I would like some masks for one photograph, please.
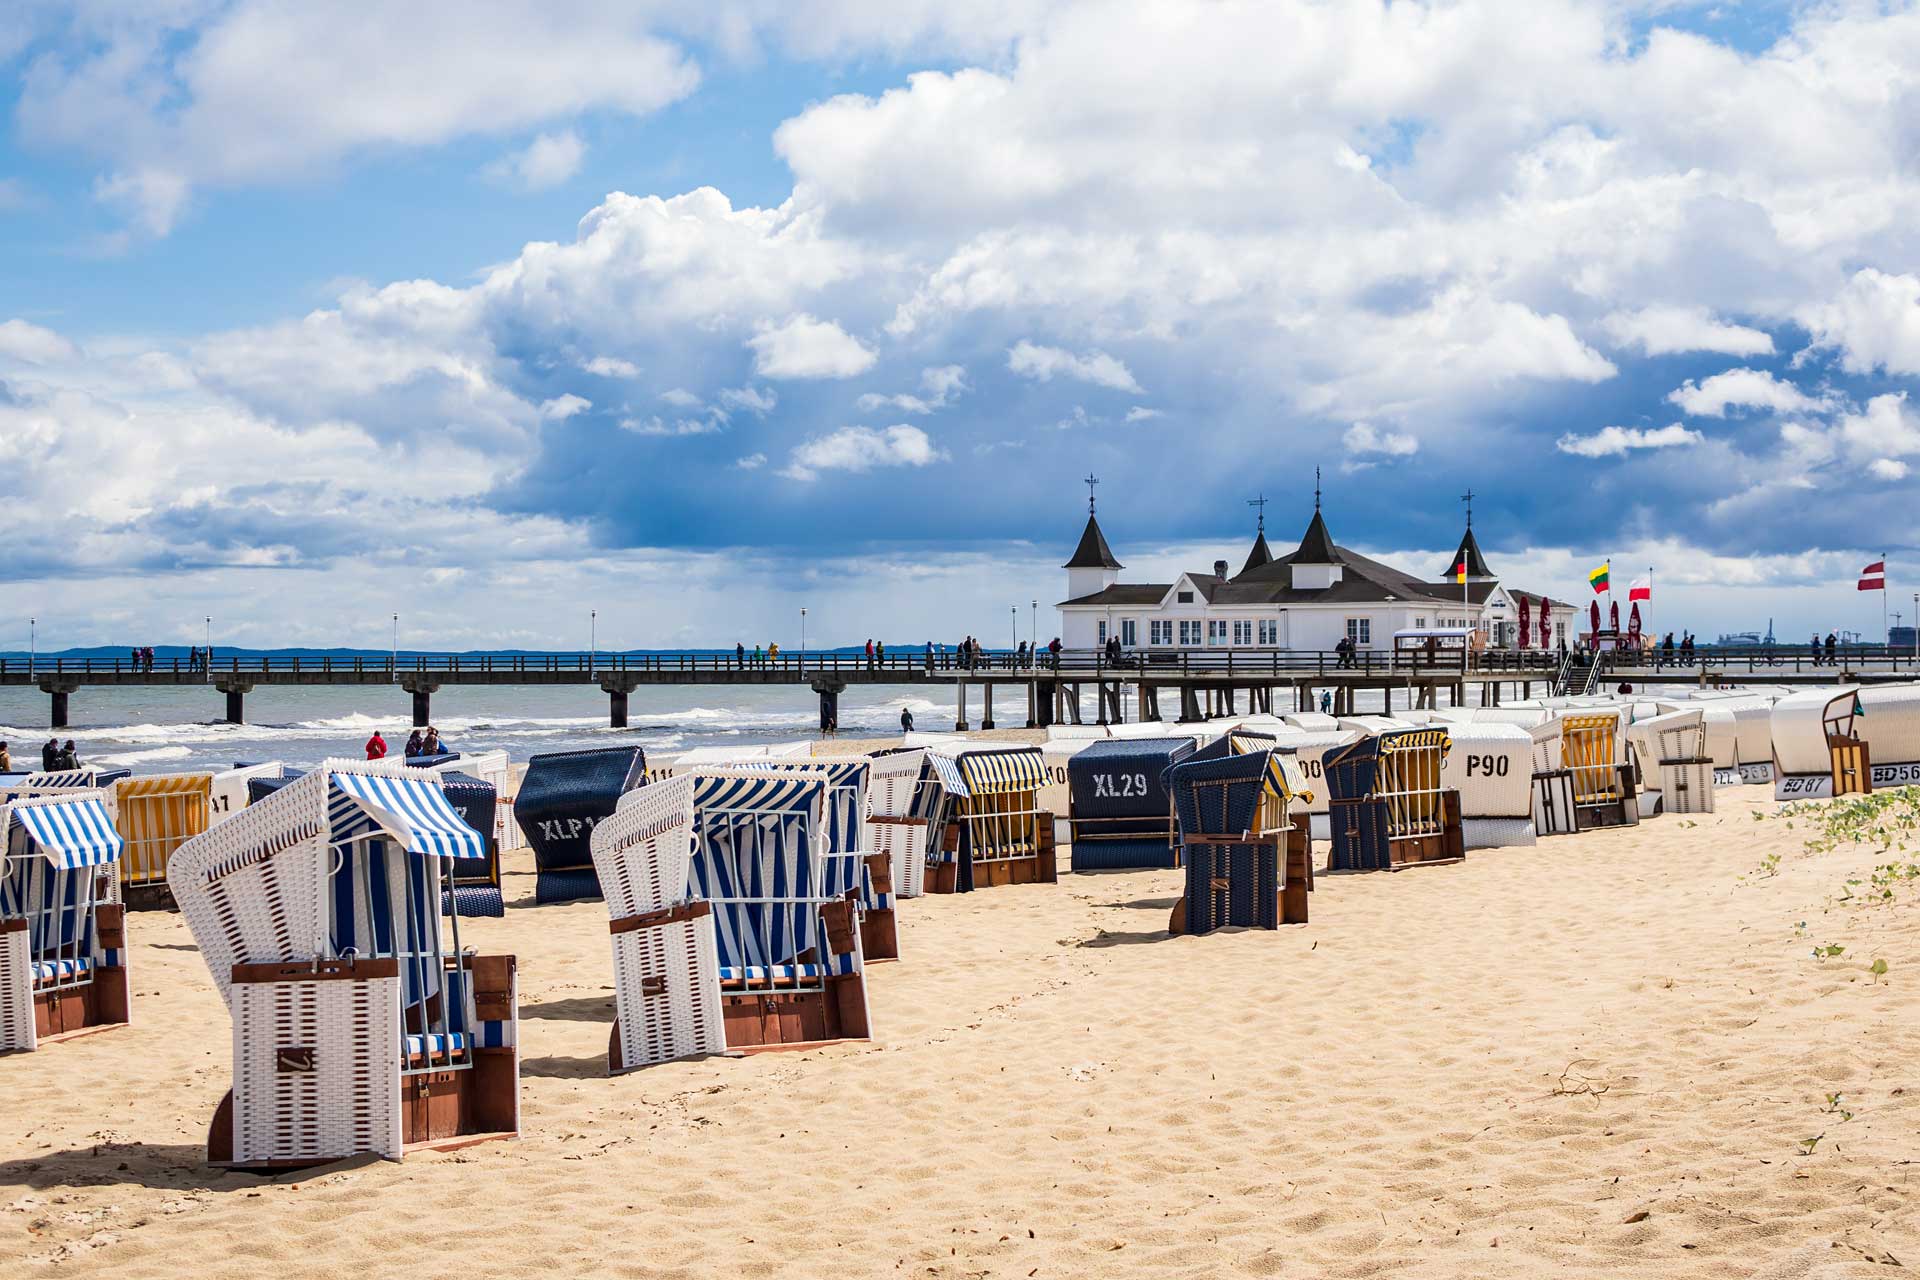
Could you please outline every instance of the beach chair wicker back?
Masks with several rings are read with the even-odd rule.
[[[1295,763],[1275,751],[1192,760],[1170,766],[1166,776],[1179,829],[1186,888],[1170,923],[1170,931],[1200,934],[1225,926],[1278,928],[1282,913],[1281,892],[1287,881],[1290,848],[1302,878],[1296,919],[1304,921],[1304,890],[1310,878],[1303,814],[1298,824],[1288,822],[1288,805],[1305,795]]]
[[[1323,758],[1325,779],[1331,793],[1330,828],[1333,843],[1328,866],[1335,870],[1373,870],[1456,859],[1463,855],[1459,794],[1443,786],[1442,773],[1452,740],[1445,727],[1430,726],[1385,731],[1330,751]]]
[[[536,859],[536,902],[556,902],[598,897],[599,887],[593,868],[590,838],[595,825],[613,813],[622,796],[645,782],[645,761],[642,747],[630,746],[543,754],[531,757],[514,802],[514,814]]]
[[[121,885],[128,892],[165,891],[167,862],[183,842],[205,831],[211,821],[212,772],[190,772],[121,779],[114,784],[118,827],[127,846],[120,863]]]
[[[486,857],[482,864],[463,859],[451,865],[442,894],[441,910],[469,916],[504,917],[504,907],[496,820],[499,811],[497,791],[492,782],[452,769],[439,770],[447,802],[485,839]]]
[[[1615,712],[1569,714],[1561,718],[1561,742],[1564,767],[1573,772],[1576,803],[1582,805],[1612,803],[1618,800],[1621,781],[1618,765],[1620,758],[1620,718]]]
[[[1096,741],[1070,757],[1067,764],[1072,860],[1074,870],[1170,867],[1178,865],[1178,842],[1174,827],[1172,795],[1168,787],[1168,770],[1192,757],[1196,749],[1190,738],[1111,739]]]
[[[896,897],[918,898],[923,893],[927,857],[928,815],[920,808],[929,791],[925,749],[914,749],[881,753],[868,757],[870,767],[863,849],[889,857]]]
[[[1471,721],[1446,724],[1452,746],[1443,759],[1441,787],[1460,793],[1463,844],[1466,849],[1534,844],[1536,836],[1531,810],[1531,781],[1534,744],[1529,731],[1512,723]]]

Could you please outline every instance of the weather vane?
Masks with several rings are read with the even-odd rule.
[[[1096,476],[1090,473],[1084,480],[1089,489],[1089,510],[1091,516],[1095,510],[1095,488],[1099,482]]]
[[[1314,493],[1315,509],[1317,513],[1320,510],[1321,504],[1321,468],[1316,464],[1315,473],[1315,488]]]
[[[1257,533],[1264,534],[1264,507],[1268,501],[1262,492],[1256,499],[1248,500],[1248,505],[1256,507],[1258,511]]]
[[[1466,525],[1470,530],[1471,526],[1473,492],[1470,487],[1467,492],[1463,495],[1461,500],[1466,504]]]

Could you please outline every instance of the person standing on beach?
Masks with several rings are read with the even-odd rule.
[[[12,764],[8,742],[0,741],[0,773],[7,773],[12,771]]]
[[[59,745],[57,739],[51,737],[43,746],[41,750],[43,772],[52,772],[58,767],[59,753]]]
[[[421,731],[416,728],[411,733],[403,748],[403,759],[410,761],[421,754],[422,736]]]
[[[81,767],[75,741],[70,738],[61,750],[56,761],[56,767],[65,770],[77,770]]]
[[[900,718],[902,733],[912,733],[914,729],[914,722],[910,709],[903,707]],[[4,744],[0,744],[0,748],[4,748]]]
[[[365,744],[365,754],[367,760],[372,761],[384,759],[388,753],[388,747],[382,735],[376,729]]]

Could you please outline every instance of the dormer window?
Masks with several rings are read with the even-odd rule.
[[[1176,596],[1177,602],[1181,604],[1191,604],[1194,600],[1194,592],[1188,590],[1178,591]]]

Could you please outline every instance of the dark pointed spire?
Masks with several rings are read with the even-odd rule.
[[[1320,467],[1315,467],[1314,515],[1293,557],[1293,563],[1320,565],[1342,563],[1321,512],[1321,482]]]
[[[1063,567],[1068,569],[1097,568],[1116,570],[1124,567],[1112,553],[1097,522],[1095,511],[1095,489],[1099,481],[1092,473],[1083,481],[1089,488],[1089,518],[1074,554]]]
[[[1274,558],[1262,531],[1257,534],[1256,540],[1239,574],[1243,575],[1254,569],[1271,563]]]
[[[1459,547],[1442,575],[1442,580],[1453,581],[1458,567],[1464,560],[1468,580],[1494,578],[1483,557],[1470,525],[1465,531]]]

